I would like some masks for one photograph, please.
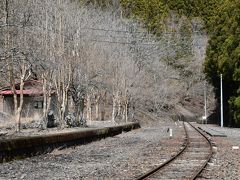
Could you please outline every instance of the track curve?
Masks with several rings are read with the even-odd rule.
[[[183,124],[185,131],[186,137],[184,145],[177,154],[165,162],[157,167],[137,178],[137,180],[148,179],[196,179],[205,167],[209,161],[212,156],[213,151],[212,150],[212,145],[208,138],[199,130],[189,123],[183,122]]]

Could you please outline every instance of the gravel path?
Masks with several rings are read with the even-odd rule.
[[[208,137],[212,139],[212,141],[217,145],[214,149],[214,155],[211,161],[201,175],[202,177],[197,179],[225,179],[229,180],[231,179],[236,180],[240,179],[240,149],[233,149],[233,146],[239,146],[240,148],[240,129],[232,128],[222,128],[218,126],[214,125],[202,125],[205,126],[210,127],[210,128],[224,133],[228,137]]]
[[[52,153],[17,161],[6,163],[0,165],[0,179],[71,179],[132,179],[135,177],[161,163],[172,155],[176,153],[183,141],[184,137],[184,132],[180,122],[177,126],[172,122],[163,122],[151,127],[147,127],[136,130],[113,137],[104,139],[99,141],[88,144],[60,150],[54,150]],[[173,130],[173,138],[170,139],[167,130],[170,126]]]

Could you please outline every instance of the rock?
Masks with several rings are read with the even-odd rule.
[[[25,178],[26,174],[23,174],[20,178],[21,180]]]

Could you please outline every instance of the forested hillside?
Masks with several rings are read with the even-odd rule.
[[[208,39],[208,30],[207,26],[210,26],[212,18],[210,18],[216,9],[214,7],[221,2],[213,0],[211,1],[196,1],[196,2],[180,0],[181,1],[174,1],[152,0],[148,1],[144,0],[121,0],[120,3],[121,7],[120,12],[121,17],[131,19],[137,20],[149,33],[154,34],[155,39],[161,44],[166,46],[166,48],[162,50],[164,55],[158,59],[165,62],[176,70],[181,74],[181,82],[188,82],[189,87],[186,89],[190,89],[198,94],[202,91],[203,93],[203,85],[196,87],[196,84],[200,83],[204,84],[204,77],[202,73],[202,65],[205,54],[206,47]],[[85,5],[92,5],[96,7],[100,7],[106,11],[106,7],[110,8],[112,7],[116,8],[116,1],[108,0],[99,1],[89,0],[80,0],[81,3]],[[193,71],[194,68],[199,71]],[[199,18],[199,16],[203,17],[205,18]]]
[[[51,99],[51,90],[55,89],[57,97],[56,105],[58,110],[55,114],[58,118],[60,125],[64,127],[64,121],[68,114],[75,114],[78,121],[84,124],[84,120],[101,119],[107,118],[113,121],[126,121],[134,116],[135,108],[145,108],[165,117],[175,113],[175,106],[185,99],[191,100],[193,96],[202,97],[203,91],[200,87],[204,85],[199,80],[203,79],[202,68],[202,62],[206,46],[207,38],[205,34],[198,33],[201,28],[201,22],[195,22],[196,33],[191,33],[186,37],[186,33],[193,30],[186,18],[178,18],[173,14],[168,23],[170,28],[174,28],[176,32],[172,33],[167,31],[159,38],[152,34],[136,19],[126,19],[118,1],[114,3],[102,4],[87,2],[55,0],[38,1],[32,0],[21,1],[7,0],[1,2],[1,25],[0,29],[1,39],[0,55],[1,59],[1,87],[11,86],[14,98],[14,112],[13,116],[19,124],[22,111],[30,111],[23,108],[23,93],[18,99],[15,85],[20,83],[20,92],[24,86],[24,82],[28,80],[39,80],[43,82],[44,101],[43,106],[44,111],[43,122],[45,122]],[[105,111],[111,111],[111,117],[105,115]],[[175,18],[178,22],[174,22]]]
[[[209,42],[205,64],[205,73],[210,82],[215,88],[215,94],[219,102],[220,89],[219,91],[220,81],[220,74],[223,74],[224,92],[224,106],[225,126],[233,123],[230,119],[234,119],[236,123],[240,123],[240,113],[239,80],[239,71],[240,57],[239,44],[240,40],[239,25],[240,21],[239,17],[240,13],[240,4],[238,0],[199,0],[195,1],[185,0],[152,0],[148,1],[144,0],[121,0],[122,4],[128,17],[136,17],[143,21],[147,28],[152,32],[159,35],[164,32],[163,29],[164,22],[172,11],[176,12],[179,16],[185,15],[189,18],[198,17],[202,19],[204,23],[204,29],[208,32]]]
[[[205,63],[205,71],[210,81],[216,88],[216,93],[218,98],[220,91],[219,92],[220,81],[219,83],[220,74],[223,74],[223,86],[225,114],[225,119],[230,121],[231,124],[231,119],[234,119],[236,123],[240,124],[240,5],[239,1],[235,0],[231,0],[223,3],[219,8],[217,12],[212,19],[214,25],[211,32],[211,37],[207,51],[207,57]]]
[[[178,104],[203,108],[203,93],[205,80],[203,63],[207,51],[207,58],[205,65],[205,71],[210,81],[215,87],[217,92],[219,76],[223,64],[219,67],[218,53],[221,53],[220,47],[225,47],[225,38],[230,45],[223,58],[227,63],[230,56],[235,58],[235,62],[239,62],[239,52],[234,50],[236,45],[239,41],[239,33],[233,29],[238,27],[239,16],[237,11],[230,11],[237,8],[237,1],[227,1],[222,6],[222,1],[212,0],[208,1],[166,0],[103,0],[99,1],[93,0],[78,0],[74,1],[52,0],[39,1],[33,0],[20,1],[14,0],[1,1],[0,24],[0,43],[1,71],[2,75],[1,86],[11,85],[14,93],[14,87],[17,82],[24,84],[24,81],[33,79],[43,80],[44,84],[43,88],[45,93],[44,113],[48,111],[48,98],[49,90],[56,89],[59,122],[63,124],[65,116],[70,113],[76,113],[80,118],[80,114],[86,112],[86,119],[93,118],[92,112],[93,106],[97,114],[94,118],[98,119],[98,112],[103,110],[107,105],[112,106],[112,120],[119,119],[127,119],[136,108],[146,108],[151,111],[157,112],[161,115],[169,115],[176,113],[175,109]],[[238,72],[232,67],[232,75],[229,69],[223,76],[226,81],[228,76],[234,83],[234,93],[225,97],[227,102],[230,97],[235,119],[238,120],[239,101],[237,97],[238,79]],[[213,107],[214,99],[211,93],[211,86],[208,85],[208,106]],[[14,109],[17,116],[21,113],[21,101],[16,98]],[[232,25],[232,31],[228,33],[223,33],[228,30],[224,27],[224,22]],[[231,22],[225,21],[232,12],[236,16]],[[225,12],[221,17],[218,13],[220,9]],[[214,39],[220,42],[216,48]],[[218,36],[221,30],[224,36]],[[210,38],[208,50],[207,43]],[[225,102],[226,110],[228,105]],[[198,111],[200,115],[204,114]]]

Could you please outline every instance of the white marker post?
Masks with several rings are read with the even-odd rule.
[[[170,128],[169,131],[170,135],[170,139],[172,136],[172,128]]]
[[[221,88],[220,86],[221,92],[221,127],[223,127],[223,89],[222,85],[223,87],[222,80],[222,73],[220,76],[220,82]]]
[[[202,124],[205,124],[203,122],[206,121],[207,117],[206,119],[206,116],[202,116],[202,120]]]

